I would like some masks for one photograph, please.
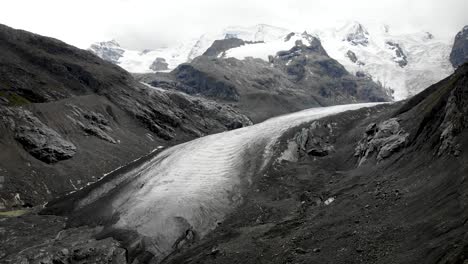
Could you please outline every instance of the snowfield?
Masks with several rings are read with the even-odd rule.
[[[449,57],[452,46],[452,39],[434,36],[428,32],[420,32],[404,33],[394,32],[390,26],[378,22],[363,24],[353,21],[347,21],[340,26],[325,28],[312,28],[307,31],[319,38],[324,48],[330,56],[341,64],[352,74],[364,74],[370,76],[375,82],[379,82],[392,93],[395,100],[402,100],[414,95],[451,74],[454,70],[449,61]],[[305,45],[308,41],[301,33],[297,33],[287,41],[286,36],[293,31],[282,28],[261,24],[250,27],[229,27],[218,32],[205,34],[198,38],[188,39],[173,47],[161,48],[144,52],[124,49],[118,46],[113,48],[104,45],[101,51],[98,47],[94,51],[98,56],[105,57],[105,53],[112,49],[122,54],[116,63],[128,71],[138,73],[154,72],[150,67],[157,58],[164,58],[169,67],[166,71],[172,70],[182,63],[189,62],[198,56],[202,55],[212,44],[216,40],[235,37],[246,41],[257,42],[228,50],[223,57],[233,57],[241,60],[250,57],[258,58],[268,61],[268,55],[275,56],[277,52],[291,49],[297,40],[301,40]]]
[[[394,100],[401,100],[413,96],[429,86],[452,74],[454,70],[449,61],[449,57],[452,45],[451,40],[436,37],[427,32],[417,32],[410,34],[393,33],[391,28],[383,24],[371,24],[367,27],[361,25],[363,30],[367,32],[367,45],[356,45],[346,39],[349,34],[356,34],[358,22],[349,22],[345,26],[315,31],[327,53],[341,64],[351,73],[363,72],[371,76],[374,81],[379,82],[386,88],[393,90]],[[399,44],[408,64],[402,67],[398,63],[401,59],[388,43]],[[356,54],[357,62],[353,62],[347,55],[348,50]]]
[[[260,174],[264,166],[272,159],[273,146],[285,131],[300,124],[345,111],[374,106],[375,102],[366,104],[354,104],[310,109],[274,118],[252,126],[208,136],[169,148],[134,170],[95,189],[84,199],[80,203],[80,208],[104,197],[107,210],[119,217],[114,227],[135,231],[151,240],[150,250],[155,254],[163,256],[169,253],[186,236],[193,234],[202,237],[222,222],[225,216],[242,201],[242,190],[249,187],[253,175]]]

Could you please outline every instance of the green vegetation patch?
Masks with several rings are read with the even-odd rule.
[[[11,210],[13,211],[8,211],[0,212],[0,217],[17,217],[22,215],[28,212],[27,210]]]
[[[0,97],[2,97],[6,98],[9,102],[9,106],[19,106],[24,105],[32,103],[31,102],[25,98],[17,94],[13,93],[4,92],[0,91]]]

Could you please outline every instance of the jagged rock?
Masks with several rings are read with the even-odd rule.
[[[65,225],[64,219],[60,217],[50,216],[27,215],[20,218],[3,219],[1,226],[4,233],[2,235],[3,239],[0,238],[0,243],[3,253],[2,262],[7,263],[37,264],[35,263],[50,264],[95,263],[127,264],[126,250],[118,242],[111,238],[96,240],[93,236],[100,230],[85,227],[64,229]]]
[[[327,156],[330,152],[334,151],[334,147],[330,142],[330,137],[333,131],[332,124],[323,124],[318,121],[316,121],[311,124],[309,128],[304,128],[298,133],[294,137],[298,147],[299,153],[303,155],[306,154],[311,156],[315,156],[320,157]]]
[[[43,125],[42,127],[24,126],[19,126],[16,131],[15,139],[23,145],[24,149],[36,158],[47,163],[54,163],[63,160],[69,159],[75,155],[76,151],[76,147],[70,142],[65,140],[55,131]]]
[[[112,131],[112,128],[110,126],[110,121],[102,115],[102,114],[84,110],[77,106],[69,104],[68,106],[72,108],[75,118],[69,117],[72,121],[78,125],[83,131],[89,135],[95,136],[101,139],[109,142],[113,144],[117,144],[117,141],[108,134],[106,132]]]
[[[211,46],[203,53],[204,56],[217,57],[221,54],[230,49],[238,47],[245,45],[246,42],[243,40],[234,37],[232,38],[228,38],[221,40],[215,40]]]
[[[293,37],[295,34],[296,33],[292,32],[290,33],[285,37],[284,41],[286,42],[290,40],[292,36]]]
[[[389,49],[393,50],[395,53],[393,60],[401,67],[405,67],[408,63],[407,57],[403,50],[399,44],[391,41],[387,41],[386,43]]]
[[[356,147],[355,150],[354,156],[358,157],[358,164],[360,165],[364,163],[372,154],[377,153],[377,161],[380,161],[391,156],[393,153],[398,151],[406,144],[409,133],[407,133],[401,128],[397,118],[391,118],[378,124],[372,123],[368,125],[362,138]]]
[[[159,57],[157,58],[156,58],[154,62],[150,65],[150,69],[154,71],[158,71],[167,70],[169,69],[168,66],[169,65],[164,58]]]
[[[468,101],[468,97],[466,94],[466,87],[459,87],[452,91],[447,101],[445,108],[445,113],[443,121],[439,128],[441,132],[440,139],[440,145],[437,152],[438,155],[441,155],[446,152],[450,152],[456,156],[460,154],[459,146],[457,143],[457,137],[464,128],[468,127],[468,119],[467,115],[468,111],[468,105],[465,103]]]
[[[353,51],[349,50],[348,50],[346,54],[349,59],[354,63],[356,63],[358,60],[356,55]]]
[[[114,144],[117,144],[117,141],[115,140],[106,133],[100,128],[96,126],[92,125],[87,125],[89,126],[83,126],[83,130],[87,133]]]
[[[346,54],[347,57],[354,63],[360,66],[365,65],[365,63],[359,60],[358,60],[357,56],[353,51],[349,50],[348,50]]]
[[[74,156],[76,152],[76,148],[74,144],[66,140],[58,133],[54,130],[50,128],[43,123],[29,111],[21,108],[6,108],[0,110],[4,118],[8,123],[10,128],[14,133],[15,140],[21,144],[26,151],[39,160],[48,163],[54,163],[63,160],[69,159]]]
[[[468,62],[468,26],[466,26],[456,35],[450,56],[450,61],[454,68],[456,68],[462,65],[463,63]]]

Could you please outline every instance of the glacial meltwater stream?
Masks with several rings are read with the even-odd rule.
[[[271,160],[273,146],[284,132],[291,128],[323,117],[350,110],[374,106],[375,104],[368,104],[354,104],[310,109],[270,119],[252,126],[199,138],[192,141],[169,148],[137,168],[93,189],[87,196],[79,201],[78,210],[105,198],[105,211],[115,216],[114,228],[134,231],[149,241],[147,250],[162,258],[172,251],[183,238],[190,232],[201,238],[214,228],[230,212],[242,201],[241,189],[248,188],[252,175],[261,172],[262,168]]]

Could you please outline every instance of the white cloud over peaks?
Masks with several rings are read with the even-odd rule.
[[[136,49],[153,48],[172,44],[190,37],[195,37],[203,33],[218,30],[230,25],[248,26],[255,24],[264,23],[299,31],[306,29],[322,28],[341,20],[356,20],[364,23],[370,20],[382,21],[401,31],[412,30],[426,30],[443,37],[451,37],[468,22],[466,14],[468,7],[468,1],[464,0],[303,0],[280,1],[276,0],[164,0],[82,0],[78,1],[72,0],[13,0],[2,2],[0,13],[0,23],[45,35],[55,37],[82,48],[86,48],[91,42],[115,38],[124,46]]]

